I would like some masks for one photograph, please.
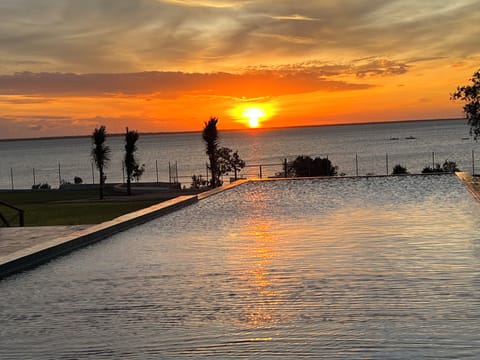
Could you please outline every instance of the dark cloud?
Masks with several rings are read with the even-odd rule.
[[[132,95],[157,93],[169,96],[186,94],[243,97],[253,97],[276,96],[311,92],[316,91],[333,91],[352,90],[369,88],[371,85],[360,83],[351,83],[326,78],[321,68],[303,66],[270,69],[262,68],[249,70],[241,74],[223,73],[148,72],[116,74],[92,74],[38,73],[26,72],[0,76],[0,94],[7,95],[67,96],[75,96],[110,95],[119,94]]]
[[[7,104],[21,105],[28,104],[44,104],[51,101],[52,100],[44,97],[24,96],[22,94],[22,97],[0,97],[0,103]]]

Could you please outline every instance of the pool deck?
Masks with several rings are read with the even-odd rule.
[[[188,195],[180,196],[134,212],[123,215],[109,221],[94,225],[27,227],[0,228],[0,279],[45,263],[55,258],[104,239],[118,233],[190,205],[208,197],[242,184],[247,180],[239,180],[239,181],[211,190],[203,192],[197,195]]]
[[[92,225],[73,225],[71,226],[46,226],[24,227],[4,227],[0,228],[0,258],[8,255],[20,250],[34,246],[58,237],[62,237],[87,228]]]

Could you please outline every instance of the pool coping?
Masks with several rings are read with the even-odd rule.
[[[465,186],[467,189],[476,200],[480,202],[480,181],[477,181],[473,175],[472,175],[468,172],[456,172],[455,174]]]
[[[240,180],[233,183],[229,184],[195,195],[187,195],[179,196],[173,199],[167,200],[143,209],[123,215],[108,221],[88,227],[82,230],[76,231],[64,236],[57,237],[39,244],[27,247],[4,256],[0,256],[0,279],[36,267],[53,259],[67,254],[73,251],[102,240],[113,235],[170,213],[195,203],[201,200],[243,184],[249,180]]]

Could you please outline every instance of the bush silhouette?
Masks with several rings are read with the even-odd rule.
[[[289,172],[291,176],[299,177],[320,176],[333,176],[337,175],[337,167],[332,165],[331,161],[327,158],[323,158],[317,157],[313,159],[308,156],[298,156],[293,162],[289,163]]]
[[[408,174],[407,168],[402,166],[403,165],[398,164],[394,166],[392,173],[392,175],[407,174]]]
[[[445,160],[445,161],[441,167],[439,163],[436,163],[434,167],[426,166],[422,171],[423,174],[430,173],[451,173],[460,171],[457,166],[456,162],[454,161]]]

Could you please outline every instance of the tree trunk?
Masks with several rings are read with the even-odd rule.
[[[99,194],[100,200],[103,200],[104,198],[103,190],[104,178],[103,169],[100,169],[99,173],[100,177],[100,181]]]
[[[130,196],[131,194],[131,177],[127,175],[127,195]]]

